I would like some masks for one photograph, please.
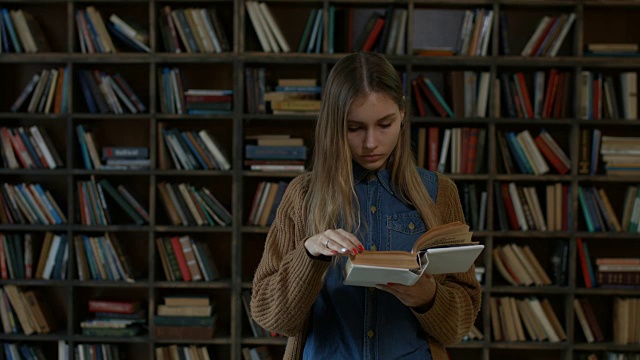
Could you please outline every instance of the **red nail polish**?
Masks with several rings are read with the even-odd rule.
[[[352,252],[355,256],[358,252],[359,251],[355,248],[352,248]]]
[[[335,255],[336,253],[337,255],[337,251],[333,250],[330,252]]]
[[[387,283],[387,286],[391,286],[390,287],[394,286],[394,283]]]
[[[358,247],[361,252],[365,250],[364,249],[363,245],[360,244]]]

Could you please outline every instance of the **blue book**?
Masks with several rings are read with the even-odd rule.
[[[505,134],[505,140],[522,174],[533,174],[533,171],[528,162],[521,147],[517,140],[516,136],[514,132],[509,132]]]
[[[55,264],[52,272],[51,279],[57,279],[62,280],[62,267],[66,264],[64,261],[65,253],[67,252],[68,240],[65,235],[60,235],[60,245],[57,253],[55,259]]]
[[[275,219],[277,209],[281,201],[287,186],[288,186],[288,183],[284,181],[280,181],[278,184],[278,188],[271,211],[269,217],[267,221],[267,225],[271,225]]]
[[[245,147],[245,155],[247,159],[280,159],[301,160],[305,160],[307,150],[306,146],[269,146],[247,145]]]
[[[180,134],[182,138],[187,145],[191,152],[195,157],[203,169],[208,170],[209,168],[206,163],[197,150],[195,146],[189,138],[186,133],[187,132],[181,132]]]
[[[4,52],[10,52],[10,46],[8,38],[8,33],[7,35],[8,30],[6,25],[6,21],[4,19],[4,15],[3,17],[0,10],[0,34],[2,37],[2,41]]]
[[[82,236],[83,244],[84,244],[84,248],[91,274],[92,279],[97,280],[102,280],[101,276],[97,269],[97,265],[95,264],[95,260],[91,246],[89,238],[86,236]]]
[[[63,114],[67,112],[68,96],[69,78],[70,76],[68,67],[64,67],[64,75],[62,91],[61,110],[59,112]],[[84,93],[84,88],[83,91]]]
[[[315,22],[313,26],[310,38],[307,47],[306,51],[307,53],[311,53],[313,49],[313,47],[316,43],[316,37],[322,37],[322,35],[319,31],[320,25],[322,21],[323,10],[322,9],[318,9],[316,16]]]
[[[98,111],[97,106],[90,89],[88,82],[86,78],[86,74],[83,70],[78,72],[78,77],[81,89],[84,96],[85,100],[90,113],[97,113]],[[67,71],[64,72],[67,73]]]
[[[42,163],[29,138],[25,132],[23,128],[17,128],[19,129],[15,130],[17,134],[21,137],[22,141],[27,149],[28,152],[38,168],[45,168],[44,164]]]
[[[34,187],[41,200],[45,205],[46,206],[49,213],[54,219],[56,222],[56,224],[61,224],[63,223],[62,218],[53,205],[49,200],[49,199],[46,195],[45,191],[42,188],[40,184],[35,184]]]
[[[276,86],[276,91],[289,92],[295,92],[314,93],[318,93],[318,94],[322,92],[322,88],[319,86]]]
[[[4,18],[5,26],[11,38],[14,49],[16,53],[22,53],[23,51],[21,44],[16,33],[16,31],[12,21],[8,10],[3,8],[1,11]]]
[[[81,152],[84,164],[86,169],[90,170],[94,169],[89,155],[88,150],[85,139],[85,130],[84,126],[80,124],[76,126],[76,131],[78,138],[81,150]]]
[[[101,53],[105,53],[107,51],[106,50],[101,42],[97,32],[96,27],[93,23],[90,16],[89,16],[88,12],[84,11],[81,11],[84,15],[87,26],[91,39],[92,42],[96,51],[97,52]]]

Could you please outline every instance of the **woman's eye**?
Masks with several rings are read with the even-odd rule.
[[[391,125],[391,123],[386,123],[388,124],[380,124],[380,127],[385,128],[389,128]]]
[[[359,127],[348,127],[348,131],[350,132],[354,132],[359,130],[361,128]]]

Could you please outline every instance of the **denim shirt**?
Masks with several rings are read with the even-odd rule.
[[[343,285],[343,266],[331,266],[326,275],[324,286],[311,309],[309,330],[303,353],[303,359],[364,359],[369,360],[410,359],[431,360],[431,355],[426,335],[408,306],[403,304],[392,294],[372,288]],[[366,230],[356,235],[367,250],[400,250],[411,251],[414,242],[426,229],[425,225],[416,209],[404,203],[398,198],[390,182],[390,171],[382,170],[372,173],[354,163],[355,190],[360,204],[360,215]],[[418,168],[420,176],[431,198],[435,201],[438,188],[437,174]]]

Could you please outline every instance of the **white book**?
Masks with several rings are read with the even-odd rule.
[[[488,51],[488,46],[491,33],[493,26],[492,27],[493,22],[494,14],[493,10],[489,10],[487,14],[484,18],[484,23],[482,29],[480,40],[481,40],[480,46],[477,49],[477,55],[486,56]]]
[[[37,126],[31,126],[29,129],[34,138],[36,142],[36,146],[40,149],[44,156],[49,168],[54,170],[57,166],[57,165],[42,136]]]
[[[259,4],[260,9],[262,12],[264,18],[268,24],[272,31],[274,36],[283,52],[290,52],[290,48],[286,39],[282,33],[278,25],[269,9],[265,2]]]
[[[529,131],[524,129],[521,133],[517,135],[518,139],[522,138],[522,143],[524,143],[525,149],[525,156],[528,152],[531,156],[531,160],[533,161],[534,169],[538,169],[536,174],[545,174],[549,172],[549,167],[540,151],[536,145]]]
[[[476,115],[481,118],[485,118],[487,115],[488,102],[489,98],[490,72],[481,72],[478,83],[478,91],[477,102],[476,107],[477,111]]]
[[[253,7],[258,21],[259,21],[260,25],[263,30],[267,40],[269,43],[271,48],[274,53],[280,53],[280,49],[278,44],[273,33],[273,29],[269,25],[263,14],[257,1],[253,1],[249,2],[246,4]]]
[[[515,183],[511,182],[508,185],[509,192],[511,199],[521,231],[525,231],[529,230],[527,222],[525,218],[522,206],[517,189]]]
[[[446,164],[447,156],[449,151],[449,147],[451,136],[451,129],[445,129],[443,137],[441,150],[440,153],[440,157],[438,165],[438,172],[443,173],[444,173]]]
[[[405,55],[405,45],[406,31],[407,23],[408,9],[398,9],[394,11],[400,11],[400,19],[397,37],[397,40],[395,46],[395,55]]]
[[[256,13],[256,11],[252,4],[252,1],[248,1],[245,3],[246,9],[248,14],[259,41],[264,52],[271,52],[272,50],[268,40],[267,39],[264,31],[261,26],[261,24]]]
[[[539,22],[537,27],[532,35],[521,52],[521,56],[530,56],[534,46],[536,45],[545,28],[547,27],[549,22],[553,20],[550,16],[544,16]]]
[[[534,81],[534,118],[541,118],[543,109],[544,99],[545,75],[545,71],[536,71]],[[550,87],[552,84],[549,84]]]
[[[222,49],[220,43],[210,19],[207,13],[206,9],[201,8],[198,15],[200,16],[208,34],[213,46],[216,53],[221,53]]]
[[[59,74],[58,70],[56,69],[52,69],[51,72],[51,81],[48,93],[44,111],[45,114],[49,114],[53,100]]]
[[[60,246],[61,240],[61,235],[54,235],[49,251],[42,276],[43,279],[50,279],[53,269],[55,263],[55,259]]]
[[[217,147],[216,143],[206,130],[202,130],[198,132],[198,134],[202,140],[206,147],[215,159],[218,165],[220,165],[221,169],[225,171],[230,169],[231,165],[219,148]]]
[[[553,44],[552,45],[548,55],[551,57],[555,57],[561,46],[570,29],[576,18],[576,13],[571,13],[563,28]]]

